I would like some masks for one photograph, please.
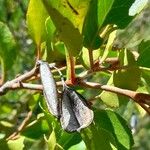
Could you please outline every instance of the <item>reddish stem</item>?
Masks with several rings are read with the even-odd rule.
[[[67,68],[67,82],[70,84],[74,85],[76,81],[75,72],[75,58],[69,54],[71,53],[68,52],[68,50],[66,50],[66,54]]]

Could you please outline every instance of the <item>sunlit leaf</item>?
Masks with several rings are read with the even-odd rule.
[[[74,56],[78,55],[82,47],[82,37],[79,31],[73,24],[56,9],[52,7],[51,2],[50,4],[47,0],[43,0],[43,2],[53,22],[58,32],[60,40],[62,40],[65,44],[68,50],[72,56]]]
[[[116,144],[118,148],[118,149],[125,150],[130,150],[133,144],[133,139],[131,131],[126,123],[126,121],[120,116],[112,111],[106,110],[107,111],[101,110],[103,111],[96,111],[95,116],[95,122],[97,123],[95,123],[98,128],[102,128],[111,133],[115,139]]]
[[[25,137],[22,136],[16,140],[10,140],[7,142],[9,149],[10,150],[23,150],[24,148],[24,141]]]
[[[80,56],[79,60],[80,58],[80,61],[85,68],[89,69],[90,67],[89,53],[88,49],[84,47],[83,46]],[[96,60],[98,61],[100,54],[100,49],[96,49],[98,50],[94,50],[93,53],[93,61],[97,61]]]
[[[54,130],[51,132],[51,133],[47,142],[48,144],[48,148],[52,150],[54,150],[56,145],[56,138]]]
[[[30,0],[28,7],[27,16],[27,23],[29,32],[31,35],[33,39],[37,45],[38,47],[39,45],[40,47],[41,41],[42,43],[45,38],[46,34],[45,23],[46,19],[48,16],[48,14],[43,5],[42,1],[41,0],[35,1],[37,0]]]
[[[113,108],[118,107],[119,107],[119,106],[127,104],[127,103],[129,99],[129,98],[126,97],[121,95],[116,94],[111,92],[105,91],[103,91],[99,96],[100,98],[106,105],[110,107],[115,107]],[[112,75],[107,83],[107,85],[109,85],[114,86],[113,81],[113,75]]]
[[[85,143],[82,141],[78,144],[74,145],[73,146],[69,148],[69,150],[73,150],[86,149]]]
[[[137,61],[139,66],[150,68],[150,62],[149,64],[150,60],[150,56],[149,58],[150,52],[150,40],[146,42],[143,41],[139,46],[139,52],[140,54]]]
[[[98,121],[98,119],[95,123],[95,125],[92,124],[91,126],[86,129],[84,129],[81,133],[83,139],[88,150],[95,150],[99,149],[100,146],[102,148],[100,149],[107,150],[112,150],[112,144],[114,148],[115,146],[116,148],[116,144],[114,138],[111,133],[106,130],[105,129],[100,127],[97,121]]]
[[[111,8],[112,4],[113,4],[114,0],[109,1],[109,2],[101,0],[92,0],[90,3],[89,7],[84,23],[83,29],[84,43],[83,43],[85,47],[87,47],[89,49],[95,49],[99,48],[99,47],[102,43],[102,37],[101,39],[99,35],[100,29],[104,21],[107,14]],[[103,12],[101,11],[106,10]]]
[[[121,50],[119,54],[120,66],[125,66],[128,68],[118,70],[114,72],[113,77],[113,82],[115,86],[126,89],[135,90],[139,87],[138,86],[140,79],[140,70],[137,65],[135,59],[133,55],[130,51],[126,50]],[[133,81],[135,82],[132,82]]]

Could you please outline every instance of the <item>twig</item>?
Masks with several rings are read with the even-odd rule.
[[[150,108],[148,107],[146,107],[146,105],[150,106],[150,95],[148,94],[141,93],[137,92],[131,90],[123,89],[117,87],[106,85],[102,85],[98,83],[94,83],[81,81],[80,80],[79,85],[82,86],[89,88],[101,89],[107,91],[118,94],[126,96],[130,98],[139,104],[144,110],[150,114]]]
[[[32,111],[29,111],[26,117],[18,128],[17,131],[16,131],[12,134],[5,140],[9,141],[7,140],[13,140],[19,137],[19,133],[25,128],[32,115]]]
[[[96,89],[100,89],[111,92],[118,94],[124,95],[129,97],[132,98],[135,96],[136,92],[130,90],[122,89],[117,87],[106,85],[102,85],[98,83],[89,82],[79,81],[79,85],[84,87]]]
[[[149,106],[150,106],[150,95],[148,94],[140,93],[133,91],[125,89],[122,89],[117,87],[106,85],[102,85],[98,83],[88,82],[83,82],[84,78],[88,76],[88,74],[93,73],[93,71],[89,70],[84,73],[86,74],[84,74],[78,78],[76,78],[74,85],[79,85],[88,88],[96,89],[100,89],[118,94],[120,94],[128,97],[132,99],[136,102],[148,112],[150,112],[150,109],[146,107],[145,107],[144,103],[145,104]],[[0,88],[0,95],[4,95],[9,90],[22,89],[26,89],[42,91],[43,88],[42,85],[38,84],[24,83],[22,82],[32,78],[33,77],[38,75],[38,67],[34,67],[32,70],[10,81],[8,81],[3,85]],[[106,71],[110,69],[125,69],[129,68],[128,66],[118,67],[117,66],[114,68],[101,68],[103,67],[94,68],[94,72],[101,71]],[[62,86],[62,81],[61,83],[60,81],[56,83],[57,85],[58,86]],[[69,79],[66,83],[68,85],[70,85]],[[144,105],[141,105],[142,104]]]
[[[147,112],[150,116],[150,107],[147,107],[146,105],[142,103],[137,103]]]
[[[126,66],[111,66],[107,67],[101,66],[97,66],[99,67],[96,67],[92,70],[88,70],[80,74],[78,77],[83,80],[84,79],[88,77],[94,73],[102,71],[106,71],[104,72],[108,71],[112,71],[124,69],[128,69],[132,67]]]
[[[34,90],[41,91],[43,90],[43,86],[40,84],[36,84],[26,83],[22,83],[21,81],[21,85],[18,81],[18,83],[6,84],[0,88],[0,95],[2,95],[6,94],[8,90],[11,90],[24,89]],[[58,87],[62,86],[62,82],[61,81],[56,83],[57,87]],[[4,92],[5,90],[5,94]],[[2,89],[4,90],[1,90]]]
[[[8,81],[0,87],[0,95],[2,95],[6,93],[8,89],[16,89],[15,88],[15,84],[17,89],[18,86],[16,84],[20,85],[19,84],[19,83],[24,81],[32,77],[32,76],[36,76],[37,72],[37,68],[36,67],[34,68],[30,71],[22,75],[21,75],[18,77],[10,81]],[[13,87],[14,85],[14,88]]]

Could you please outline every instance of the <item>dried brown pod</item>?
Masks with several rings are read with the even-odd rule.
[[[61,109],[60,113],[61,113],[60,117],[60,121],[63,129],[69,132],[79,131],[84,128],[88,126],[92,123],[94,115],[92,110],[90,108],[87,102],[84,97],[77,92],[73,89],[72,89],[65,85],[62,97],[61,105],[60,109]]]
[[[43,87],[43,93],[46,100],[47,106],[48,106],[48,110],[49,110],[51,114],[58,118],[59,118],[59,104],[57,90],[55,81],[49,67],[49,64],[46,62],[40,60],[39,62],[38,60],[39,68],[39,69],[41,80]]]

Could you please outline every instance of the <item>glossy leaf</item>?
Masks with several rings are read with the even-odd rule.
[[[53,37],[54,39],[54,34],[56,30],[56,29],[50,17],[48,17],[45,22],[46,30],[47,36],[47,40],[49,40],[49,42],[52,41]]]
[[[123,2],[122,0],[114,0],[114,2],[111,8],[111,9],[107,15],[107,16],[103,25],[112,24],[118,25],[116,26],[121,29],[124,28],[132,21],[133,17],[129,16],[129,9],[135,0],[127,0]]]
[[[48,140],[46,139],[46,141],[48,145],[48,149],[50,149],[50,150],[56,150],[57,149],[57,150],[63,150],[63,148],[58,144],[56,140],[56,135],[55,135],[55,131],[53,130],[50,135]],[[46,138],[46,137],[45,138]]]
[[[85,143],[82,141],[78,144],[74,145],[73,146],[69,148],[69,150],[73,150],[86,149]]]
[[[45,23],[46,19],[48,16],[48,14],[43,5],[42,0],[37,0],[39,1],[34,0],[30,0],[28,7],[27,14],[27,24],[29,32],[31,35],[37,46],[41,46],[40,45],[45,39],[46,34]]]
[[[116,144],[118,149],[125,150],[130,150],[133,144],[133,139],[131,131],[126,123],[126,121],[120,116],[112,111],[106,110],[107,111],[104,110],[100,111],[96,111],[95,114],[96,126],[99,128],[97,129],[101,128],[107,131],[112,134],[115,139]]]
[[[102,56],[100,60],[100,64],[102,64],[106,58],[107,58],[109,54],[112,49],[112,47],[114,40],[116,36],[116,31],[112,31],[114,32],[110,33],[107,44],[106,43],[106,47]]]
[[[112,149],[116,150],[117,149],[114,138],[111,133],[104,129],[100,127],[97,121],[96,120],[95,125],[92,124],[91,126],[86,129],[84,129],[81,133],[83,139],[85,143],[88,150],[96,150],[100,148],[104,150],[114,150]]]
[[[56,144],[56,138],[54,130],[53,130],[50,135],[48,140],[47,141],[48,145],[48,149],[53,150],[55,150]]]
[[[52,7],[51,3],[50,3],[46,0],[42,0],[52,20],[58,32],[60,40],[62,40],[65,44],[68,50],[72,56],[77,56],[79,53],[82,47],[82,37],[79,31],[73,24],[56,9]]]
[[[150,54],[150,40],[146,42],[143,41],[139,46],[139,52],[140,54],[137,61],[139,66],[150,68],[150,62],[149,64],[150,60],[149,56]]]
[[[135,0],[129,0],[123,3],[122,2],[121,0],[113,0],[109,1],[105,0],[92,0],[89,6],[89,8],[84,22],[83,31],[82,30],[84,37],[84,46],[88,48],[89,49],[97,49],[102,44],[103,40],[99,35],[101,27],[110,24],[114,24],[118,26],[116,27],[122,28],[126,27],[131,21],[133,17],[129,16],[128,13],[130,7],[134,1]],[[104,10],[106,11],[103,11]]]
[[[53,7],[55,8],[62,14],[63,11],[63,16],[67,18],[68,20],[72,22],[75,27],[79,29],[80,33],[81,32],[83,24],[84,19],[87,12],[87,11],[89,4],[90,0],[64,0],[66,1],[59,0],[55,0],[50,2]]]
[[[62,129],[61,137],[62,138],[58,137],[58,142],[64,149],[68,149],[73,145],[78,145],[78,142],[79,144],[82,140],[82,139],[79,133],[78,132],[70,133],[72,134],[65,132],[67,131],[63,131]]]
[[[89,5],[89,7],[84,23],[82,32],[84,37],[84,43],[83,41],[84,46],[88,48],[89,49],[95,49],[99,48],[99,47],[102,43],[102,37],[101,39],[99,35],[100,29],[104,21],[107,14],[111,8],[112,4],[113,4],[114,0],[109,1],[109,2],[105,0],[92,0]],[[105,12],[102,12],[102,10],[105,10]]]
[[[24,148],[24,141],[25,137],[21,136],[21,137],[15,140],[10,140],[7,142],[9,149],[10,150],[23,150]]]

